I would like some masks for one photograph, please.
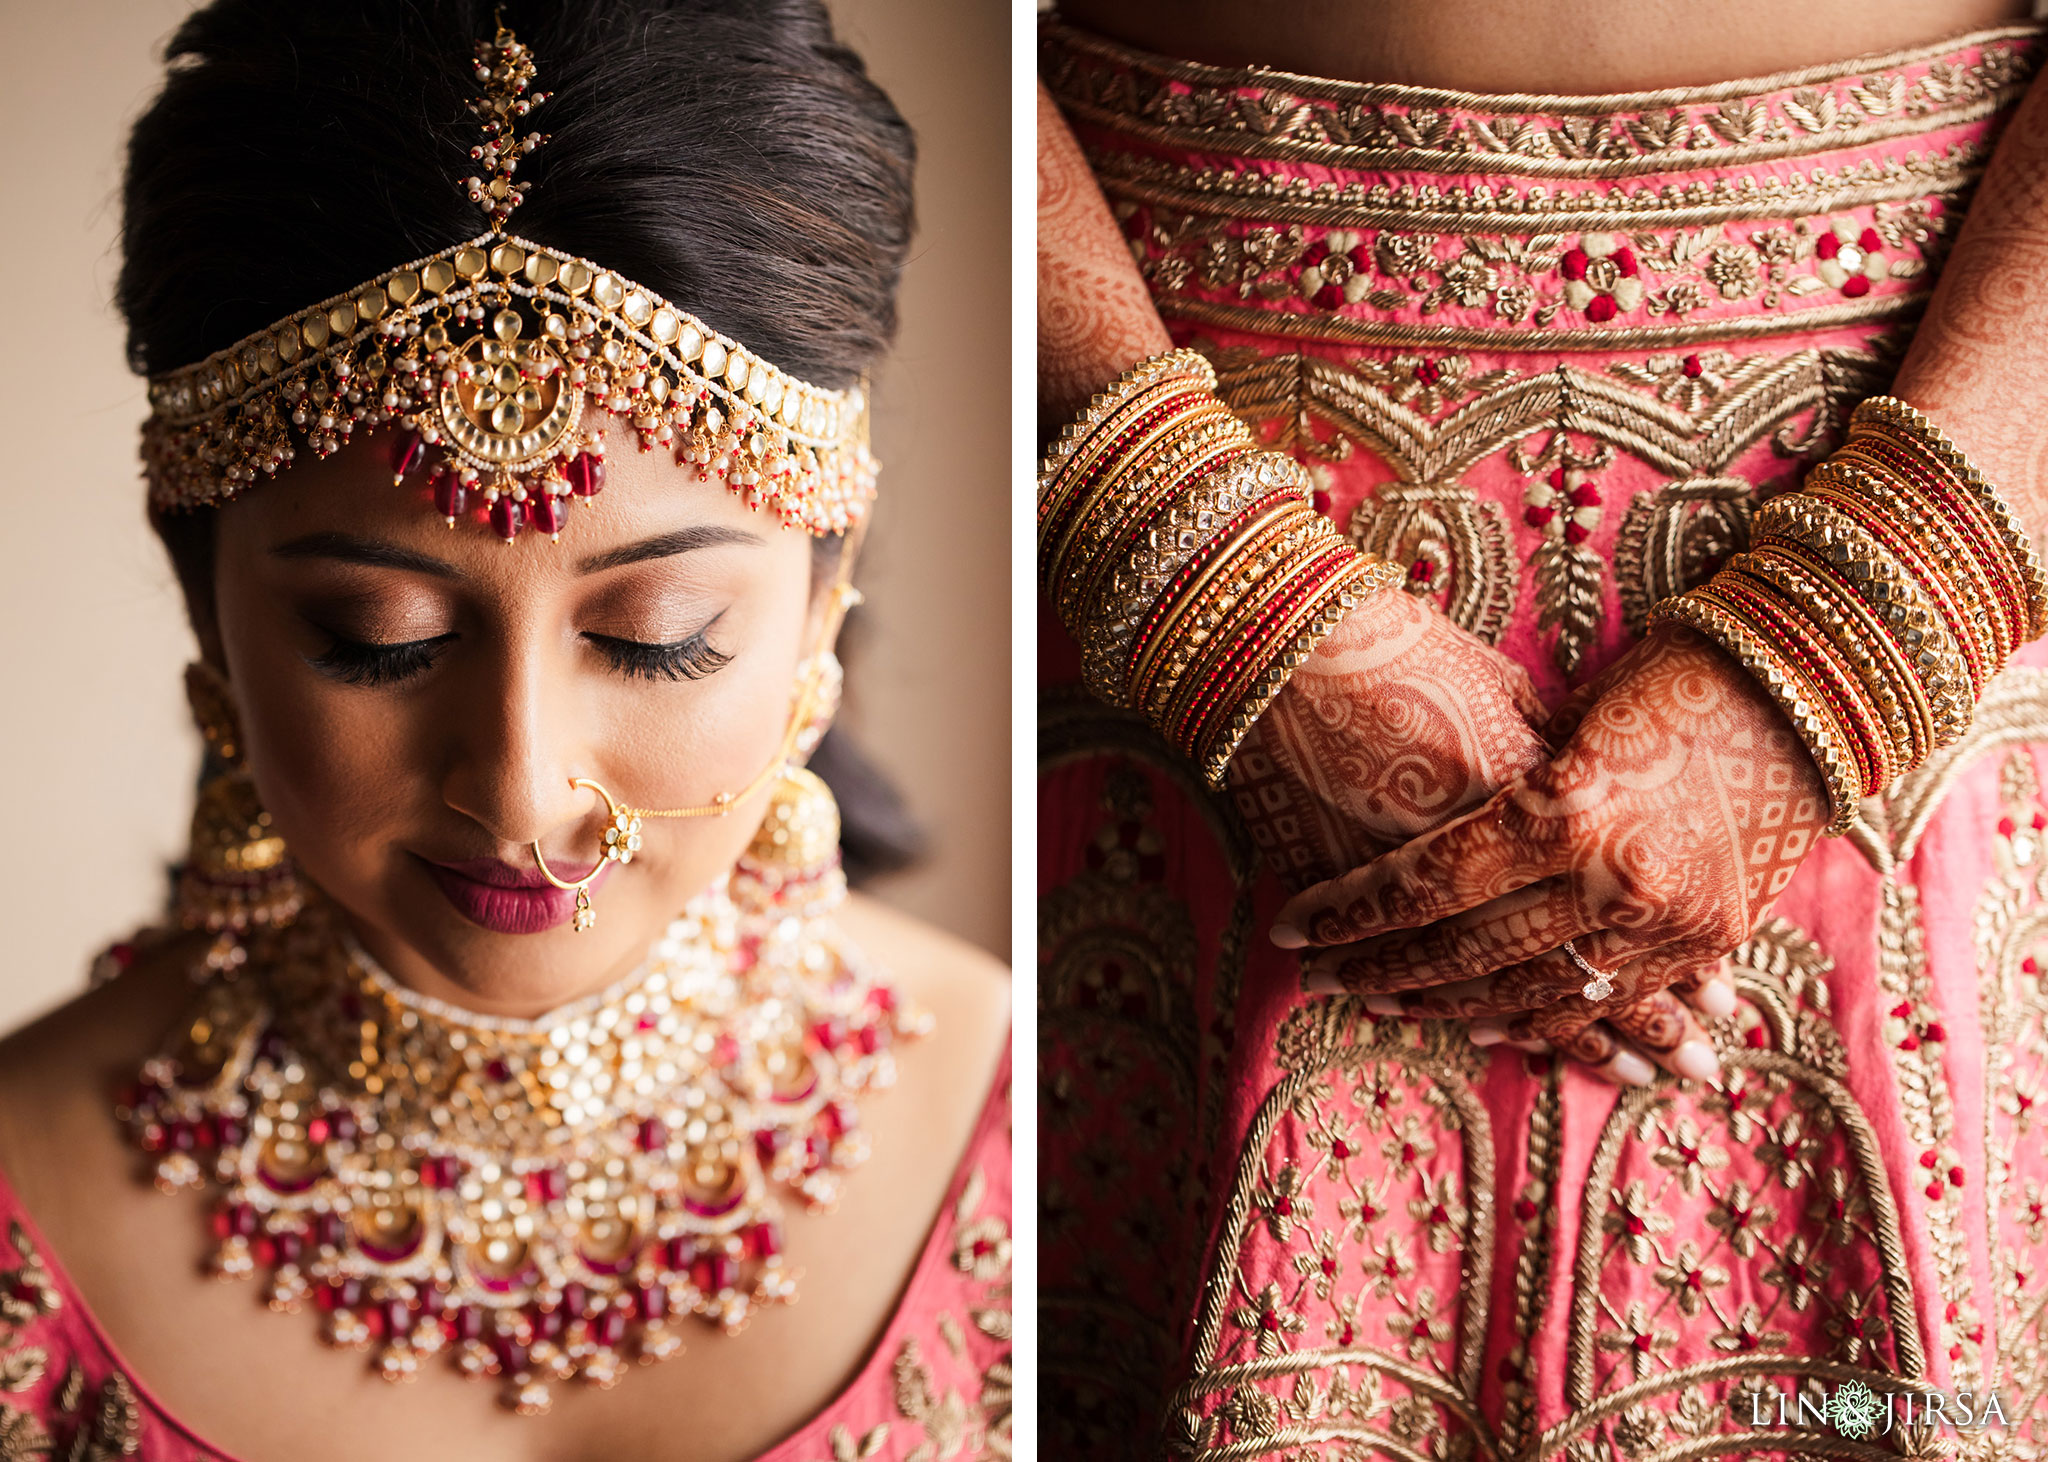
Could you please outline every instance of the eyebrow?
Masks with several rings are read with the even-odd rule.
[[[452,563],[397,545],[336,531],[319,531],[295,538],[270,550],[274,556],[287,559],[322,559],[411,572],[446,580],[459,580],[463,575]],[[575,566],[581,576],[721,545],[762,546],[765,541],[759,534],[721,525],[693,525],[589,556]]]
[[[289,559],[327,559],[376,567],[390,568],[451,580],[463,577],[454,565],[434,557],[392,544],[335,531],[318,531],[292,540],[271,549],[273,556]]]
[[[577,566],[577,573],[586,575],[715,546],[730,545],[763,546],[766,540],[756,533],[722,525],[708,524],[690,526],[586,557]]]

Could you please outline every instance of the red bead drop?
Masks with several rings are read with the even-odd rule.
[[[663,1123],[658,1119],[649,1117],[639,1124],[636,1141],[641,1151],[654,1152],[664,1147],[668,1139],[668,1133]]]
[[[436,472],[431,480],[433,498],[437,512],[452,522],[466,512],[468,495],[456,471],[444,467]]]
[[[528,513],[531,524],[539,531],[553,537],[561,531],[566,515],[566,499],[543,492],[528,499]]]
[[[565,473],[575,494],[579,496],[588,497],[596,495],[603,488],[606,472],[603,460],[594,454],[586,452],[574,457],[566,464]]]
[[[489,515],[492,526],[499,536],[508,542],[515,539],[524,523],[524,512],[522,505],[507,495],[501,495],[491,506]]]
[[[623,1341],[626,1329],[627,1317],[622,1310],[614,1308],[606,1311],[598,1318],[593,1327],[595,1341],[601,1345],[615,1347]]]
[[[651,1284],[641,1286],[637,1293],[638,1308],[642,1317],[650,1321],[661,1319],[668,1314],[668,1293],[664,1286]]]
[[[424,443],[417,432],[407,431],[398,440],[393,454],[394,482],[400,482],[419,463],[424,451]]]

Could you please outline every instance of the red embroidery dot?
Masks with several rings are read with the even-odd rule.
[[[1842,293],[1848,298],[1860,298],[1870,293],[1871,283],[1868,277],[1858,274],[1847,279],[1842,287]]]
[[[1820,259],[1829,260],[1836,258],[1842,242],[1831,230],[1820,234],[1816,241],[1815,252]]]
[[[1588,319],[1595,323],[1604,323],[1614,318],[1618,308],[1612,296],[1602,294],[1597,296],[1588,302],[1585,313]]]
[[[1700,357],[1696,354],[1689,354],[1682,359],[1681,366],[1682,373],[1689,378],[1699,378],[1703,373],[1704,368]]]

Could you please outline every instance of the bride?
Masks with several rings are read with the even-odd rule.
[[[576,7],[358,4],[300,9],[216,0],[179,30],[164,91],[134,127],[119,298],[151,397],[144,446],[150,512],[183,585],[199,653],[186,678],[208,758],[173,916],[113,948],[94,990],[0,1044],[0,1456],[794,1458],[992,1453],[1008,1448],[1007,979],[988,957],[844,890],[832,793],[803,766],[838,701],[837,634],[875,484],[863,380],[888,341],[911,222],[909,130],[813,2],[726,9],[625,0]]]

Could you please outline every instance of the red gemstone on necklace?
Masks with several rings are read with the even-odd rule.
[[[386,1335],[394,1338],[408,1333],[413,1325],[413,1314],[404,1300],[393,1299],[385,1302],[382,1311],[383,1326]]]
[[[553,1340],[560,1336],[566,1323],[564,1315],[560,1309],[537,1309],[531,1313],[533,1333],[536,1339]]]
[[[766,1259],[782,1253],[782,1242],[778,1226],[771,1222],[763,1222],[752,1227],[747,1234],[748,1249],[755,1257]]]
[[[639,1125],[636,1140],[640,1149],[645,1152],[653,1152],[662,1148],[667,1144],[668,1136],[667,1129],[659,1119],[650,1117],[643,1120]]]
[[[524,513],[521,505],[508,495],[501,495],[491,506],[489,515],[492,526],[499,536],[509,542],[516,538],[524,522]]]
[[[562,1308],[571,1318],[583,1318],[589,1311],[590,1293],[587,1287],[578,1283],[572,1283],[564,1287],[562,1302]]]
[[[623,1310],[613,1307],[598,1317],[593,1326],[593,1336],[598,1344],[616,1348],[623,1340],[626,1332],[627,1316]]]
[[[345,1237],[346,1227],[339,1215],[329,1214],[320,1214],[314,1223],[314,1234],[317,1243],[323,1246],[337,1249],[341,1247]]]
[[[529,1173],[527,1180],[529,1195],[537,1202],[557,1202],[565,1196],[567,1188],[565,1175],[558,1169],[551,1168]]]
[[[699,1246],[697,1239],[691,1236],[680,1236],[669,1240],[666,1255],[669,1269],[679,1272],[688,1271],[698,1256]]]
[[[483,1316],[481,1310],[474,1306],[463,1306],[454,1311],[448,1320],[456,1339],[462,1340],[475,1340],[481,1336],[483,1327]]]

